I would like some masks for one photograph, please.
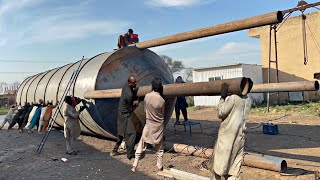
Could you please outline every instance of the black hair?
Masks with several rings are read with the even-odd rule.
[[[162,82],[161,78],[157,78],[157,77],[153,79],[152,84],[152,90],[156,92],[159,92],[162,96],[163,92],[163,89]]]
[[[133,31],[131,28],[129,29],[128,30],[129,33],[133,33]]]
[[[68,104],[71,105],[72,105],[72,97],[70,96],[66,96],[64,101]]]

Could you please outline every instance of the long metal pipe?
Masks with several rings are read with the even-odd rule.
[[[277,158],[268,157],[264,157],[245,153],[243,160],[243,165],[262,169],[279,172],[286,172],[287,168],[287,164],[285,160]],[[214,151],[213,149],[200,147],[191,146],[186,144],[179,144],[175,143],[165,142],[164,144],[164,148],[166,151],[170,151],[184,154],[189,155],[205,158],[211,158],[212,155]]]
[[[251,93],[258,93],[277,92],[286,92],[305,91],[315,91],[319,90],[319,82],[317,81],[299,81],[297,82],[291,82],[275,83],[257,84],[255,84],[251,90]]]
[[[319,85],[318,81],[309,81],[289,82],[277,83],[257,84],[253,85],[251,91],[247,91],[250,89],[249,84],[246,79],[241,79],[237,78],[235,79],[231,79],[231,81],[223,80],[212,81],[208,82],[194,83],[172,84],[164,85],[164,95],[169,96],[202,96],[209,95],[213,96],[216,95],[220,95],[220,90],[222,82],[227,82],[230,86],[230,93],[241,94],[243,95],[249,93],[256,93],[279,92],[284,92],[307,91],[315,91],[319,90]],[[84,93],[84,98],[91,99],[114,98],[119,98],[121,94],[121,89],[112,89],[108,90],[89,91]],[[141,86],[138,91],[138,96],[143,96],[147,93],[151,91],[151,86]]]
[[[212,26],[191,31],[176,34],[147,41],[141,42],[136,44],[136,48],[137,47],[141,49],[154,47],[169,44],[186,41],[216,35],[237,31],[248,29],[261,26],[273,24],[281,22],[283,19],[283,14],[280,10],[276,12],[274,12],[262,15],[252,17],[234,21],[222,24]]]
[[[163,90],[163,95],[168,96],[183,96],[187,95],[190,96],[209,95],[211,96],[216,95],[220,95],[221,84],[225,82],[229,84],[229,92],[233,94],[244,95],[250,92],[252,86],[252,82],[250,78],[246,78],[242,77],[244,78],[239,78],[220,80],[206,82],[188,83],[170,84],[164,85]],[[87,92],[84,93],[84,97],[88,99],[111,98],[119,98],[121,95],[121,89],[112,89],[108,90],[103,90]],[[139,88],[137,94],[139,97],[144,96],[149,92],[151,92],[151,86],[143,86]]]

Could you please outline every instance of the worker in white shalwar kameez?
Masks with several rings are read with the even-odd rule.
[[[228,84],[223,83],[221,89],[221,98],[218,107],[218,116],[222,121],[218,133],[218,137],[215,145],[211,168],[212,175],[210,179],[217,180],[241,180],[242,176],[240,171],[243,158],[244,150],[245,136],[244,132],[246,128],[246,120],[249,112],[251,108],[251,101],[249,97],[245,95],[245,96],[232,95],[226,99],[228,95]]]
[[[7,124],[7,121],[10,126],[11,123],[14,115],[14,111],[18,109],[18,107],[13,105],[12,105],[9,110],[3,121],[0,126],[0,130],[2,129],[6,122]]]
[[[164,119],[165,101],[162,96],[163,89],[162,82],[160,78],[155,78],[152,82],[152,89],[153,91],[147,94],[144,99],[144,106],[146,114],[146,124],[143,130],[142,135],[135,153],[135,159],[131,171],[135,172],[138,165],[138,161],[143,157],[148,144],[155,145],[155,149],[157,153],[157,163],[156,165],[159,171],[163,169],[162,161],[164,152],[163,143]]]
[[[73,150],[73,146],[75,139],[79,137],[81,132],[80,124],[79,122],[79,118],[80,112],[84,110],[86,108],[83,106],[81,106],[79,111],[75,110],[76,105],[80,103],[81,101],[80,99],[76,97],[66,96],[65,100],[65,104],[63,109],[64,125],[64,136],[66,140],[66,153],[71,155],[75,155],[78,153],[77,152]]]

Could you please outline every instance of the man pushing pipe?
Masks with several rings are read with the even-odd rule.
[[[212,175],[210,179],[215,180],[238,180],[243,178],[240,171],[243,160],[245,139],[244,132],[246,128],[246,120],[248,115],[251,108],[251,102],[250,98],[246,95],[237,95],[233,94],[227,98],[228,94],[228,89],[229,85],[227,83],[223,83],[221,87],[221,97],[220,101],[218,105],[218,116],[222,121],[218,133],[218,137],[216,141],[214,149],[214,153],[212,157],[212,161],[211,168]]]

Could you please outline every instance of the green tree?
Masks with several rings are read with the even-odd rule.
[[[185,67],[182,62],[183,61],[178,61],[174,60],[170,57],[166,55],[160,55],[160,56],[166,63],[169,67],[170,70],[172,74],[175,73],[179,72],[185,69]]]

